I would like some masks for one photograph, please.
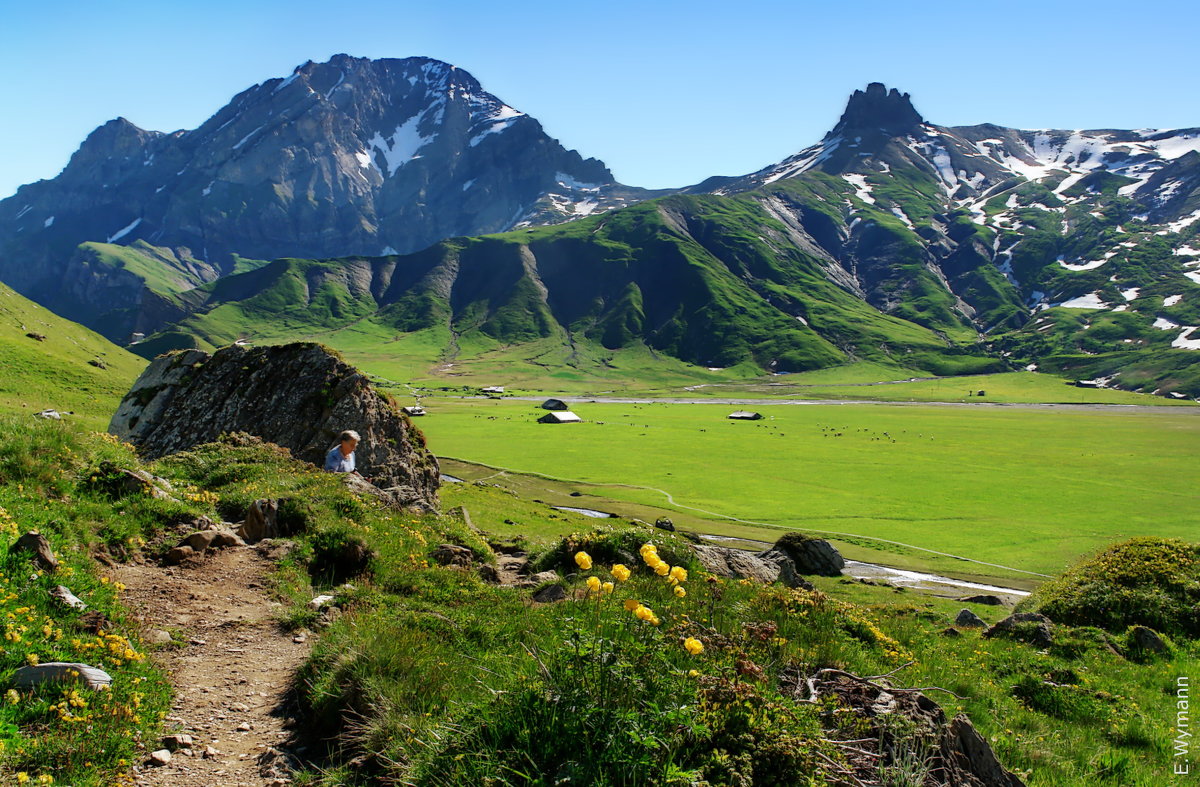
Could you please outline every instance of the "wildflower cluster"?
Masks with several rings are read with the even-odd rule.
[[[672,588],[673,595],[678,598],[686,597],[686,591],[682,585],[688,578],[688,571],[681,566],[672,566],[660,558],[654,543],[646,542],[639,551],[643,561]],[[624,608],[637,619],[656,627],[661,626],[662,620],[651,607],[635,598],[626,598],[623,603]],[[593,575],[584,580],[589,592],[598,596],[613,594],[616,584],[612,581],[602,581],[600,577]],[[611,576],[618,582],[627,582],[632,575],[632,570],[620,562],[608,569]],[[593,558],[585,551],[580,550],[574,554],[574,563],[585,572],[593,569]],[[704,651],[703,643],[694,637],[687,637],[682,645],[693,657]]]

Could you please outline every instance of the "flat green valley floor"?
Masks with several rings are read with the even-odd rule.
[[[537,424],[541,411],[534,402],[436,398],[424,400],[430,415],[418,421],[436,454],[492,469],[446,462],[446,470],[472,479],[501,479],[501,469],[525,475],[526,489],[547,491],[548,502],[644,517],[659,509],[690,529],[721,536],[770,541],[789,529],[828,535],[851,557],[951,574],[1035,582],[1108,543],[1140,534],[1193,538],[1200,529],[1200,495],[1194,477],[1200,438],[1200,413],[1192,409],[1066,409],[861,405],[757,405],[765,420],[736,423],[725,418],[734,407],[712,404],[579,404],[573,407],[588,422],[574,425]]]

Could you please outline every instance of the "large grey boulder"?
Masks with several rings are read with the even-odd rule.
[[[959,612],[955,620],[955,624],[962,627],[981,628],[986,626],[986,622],[970,609],[963,608]]]
[[[428,508],[435,507],[440,474],[436,459],[425,447],[423,437],[391,401],[378,394],[364,376],[327,349],[311,342],[248,349],[237,345],[209,354],[192,350],[161,356],[150,364],[123,399],[109,426],[109,432],[135,445],[146,459],[154,459],[213,441],[226,434],[245,433],[289,449],[294,457],[320,466],[342,430],[355,430],[363,437],[356,452],[357,469],[399,503]]]
[[[701,564],[711,573],[722,577],[740,579],[748,579],[766,584],[778,581],[790,587],[801,587],[812,589],[812,585],[799,576],[790,558],[774,548],[761,553],[756,553],[725,547],[709,545],[697,545],[693,548]]]

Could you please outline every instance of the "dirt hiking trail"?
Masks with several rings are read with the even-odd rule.
[[[153,765],[145,757],[134,764],[133,772],[138,785],[169,785],[173,787],[276,787],[290,783],[285,766],[288,758],[282,748],[289,736],[288,693],[293,676],[310,651],[306,637],[283,632],[273,617],[281,605],[266,594],[266,578],[274,564],[247,546],[211,551],[206,557],[179,566],[165,567],[153,564],[123,565],[114,570],[114,577],[126,585],[125,601],[149,633],[156,629],[171,633],[175,643],[158,648],[153,657],[169,672],[177,696],[164,724],[164,732],[191,735],[192,746],[177,748],[166,765]],[[146,744],[149,751],[166,747],[155,740]]]

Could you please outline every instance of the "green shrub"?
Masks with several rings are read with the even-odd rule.
[[[1200,636],[1200,546],[1177,539],[1142,537],[1117,544],[1072,568],[1060,577],[1043,584],[1021,607],[1043,613],[1057,622],[1080,626],[1096,626],[1117,634],[1132,625],[1143,625],[1161,632],[1193,638]]]

